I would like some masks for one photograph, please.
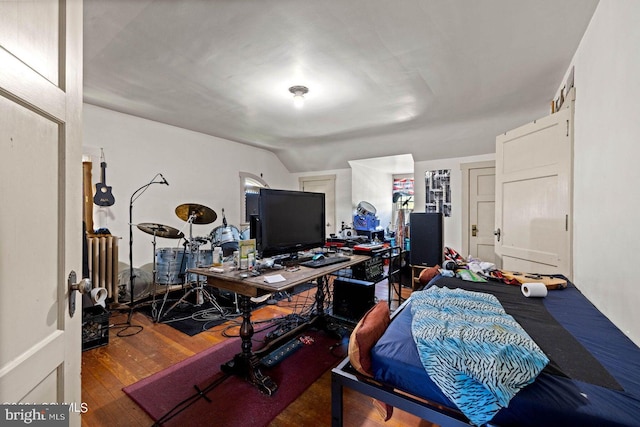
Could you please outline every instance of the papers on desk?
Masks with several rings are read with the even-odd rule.
[[[280,274],[273,274],[275,275],[264,276],[264,281],[269,284],[281,282],[287,280]]]

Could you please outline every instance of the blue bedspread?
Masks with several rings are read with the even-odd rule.
[[[619,384],[622,390],[597,384],[590,379],[578,379],[552,372],[548,365],[533,383],[520,390],[512,400],[507,408],[503,408],[491,421],[491,425],[506,427],[510,426],[527,427],[565,427],[569,426],[592,427],[612,426],[621,427],[638,427],[640,418],[640,348],[635,344],[607,318],[570,282],[565,290],[549,292],[547,298],[539,299],[524,298],[518,287],[494,282],[476,284],[458,279],[438,277],[431,285],[452,288],[462,288],[494,294],[500,300],[506,296],[513,297],[511,307],[501,303],[506,311],[514,317],[523,312],[529,311],[529,317],[534,321],[545,316],[530,307],[540,305],[559,324],[555,325],[544,323],[539,332],[554,337],[559,328],[569,332]],[[399,310],[385,333],[372,350],[372,370],[377,381],[447,408],[456,408],[451,401],[432,380],[421,363],[411,331],[411,297],[404,310]],[[549,351],[544,350],[550,359],[560,349],[564,348],[564,343],[551,339]],[[577,364],[585,360],[583,355],[571,357]],[[533,331],[523,326],[529,335],[537,341]]]
[[[512,398],[522,388],[533,381],[550,360],[512,317],[506,313],[495,296],[488,294],[455,289],[433,287],[426,290],[412,293],[412,332],[422,364],[433,381],[452,402],[476,425],[481,425],[491,420],[500,409],[507,406]]]

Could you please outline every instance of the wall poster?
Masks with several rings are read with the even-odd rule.
[[[425,212],[430,213],[443,213],[445,217],[449,217],[451,214],[451,200],[450,177],[450,169],[441,169],[439,170],[427,171],[425,175],[426,191],[426,199]]]

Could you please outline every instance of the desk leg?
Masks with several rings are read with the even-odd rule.
[[[318,317],[324,317],[324,311],[325,291],[325,287],[328,282],[327,276],[321,276],[317,278],[317,289],[315,297],[317,313]]]
[[[240,330],[240,337],[242,341],[241,347],[242,351],[234,357],[234,359],[222,365],[222,371],[226,373],[242,376],[251,383],[256,386],[264,394],[271,395],[277,390],[278,386],[270,377],[264,375],[260,370],[260,361],[252,351],[252,337],[254,333],[253,325],[251,323],[251,304],[250,297],[239,295],[242,315],[242,322]]]

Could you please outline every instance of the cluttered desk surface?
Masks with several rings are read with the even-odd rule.
[[[300,284],[306,283],[317,278],[360,263],[370,258],[366,255],[351,255],[349,260],[342,262],[317,268],[311,268],[299,265],[288,268],[276,269],[267,269],[261,270],[259,275],[254,275],[250,270],[239,270],[226,266],[222,267],[222,272],[208,267],[194,268],[187,271],[206,277],[208,285],[218,288],[227,290],[251,297],[258,297],[270,293],[284,291]]]

